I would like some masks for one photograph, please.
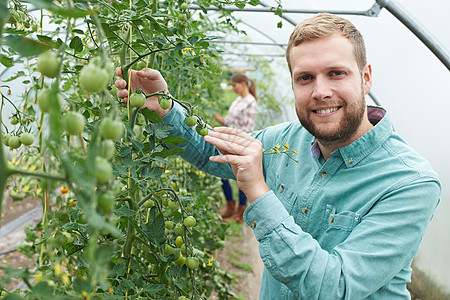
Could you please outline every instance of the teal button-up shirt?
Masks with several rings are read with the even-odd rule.
[[[393,131],[389,117],[382,108],[369,108],[369,117],[375,125],[371,130],[349,145],[335,151],[327,161],[323,159],[312,135],[304,129],[298,121],[278,125],[253,133],[254,137],[262,142],[264,149],[288,143],[291,150],[297,150],[299,163],[295,163],[283,154],[263,155],[263,164],[266,183],[271,190],[250,204],[244,214],[244,221],[252,227],[259,244],[259,251],[265,267],[261,284],[260,299],[388,299],[410,299],[406,286],[411,277],[411,263],[420,246],[425,231],[439,201],[441,188],[438,177],[429,164]],[[218,154],[218,150],[208,144],[190,128],[184,125],[184,111],[176,103],[171,112],[163,118],[165,122],[176,124],[173,134],[189,139],[182,157],[202,170],[221,177],[234,178],[229,165],[208,162],[209,156]]]

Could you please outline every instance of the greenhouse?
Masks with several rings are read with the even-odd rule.
[[[445,114],[450,108],[450,25],[448,1],[390,0],[128,0],[0,0],[0,140],[0,299],[417,299],[450,299],[450,222],[445,213],[450,211],[449,141],[445,133],[442,147],[439,132],[450,129]]]

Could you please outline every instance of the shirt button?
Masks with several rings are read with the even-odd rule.
[[[251,227],[254,228],[256,227],[256,222],[254,221],[251,222]]]
[[[330,223],[333,223],[334,221],[334,217],[330,217],[329,220]]]
[[[348,161],[349,164],[353,164],[354,160],[353,162],[353,159],[350,158]]]
[[[302,213],[305,214],[309,211],[308,210],[305,206],[303,209],[302,207]]]
[[[321,174],[321,175],[323,178],[327,177],[327,172],[323,171]]]
[[[280,191],[284,191],[285,187],[284,189],[284,185],[280,185],[279,189]]]

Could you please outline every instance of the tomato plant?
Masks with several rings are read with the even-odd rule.
[[[200,7],[217,6],[222,17],[215,21],[200,12],[195,15],[183,1],[134,1],[87,2],[78,0],[66,2],[32,1],[23,6],[20,1],[0,0],[1,63],[7,68],[16,67],[22,70],[1,84],[2,105],[10,110],[10,124],[1,123],[0,138],[8,148],[0,147],[0,191],[8,190],[11,197],[18,200],[30,196],[43,205],[43,219],[29,230],[23,251],[35,258],[36,270],[15,272],[2,265],[8,276],[16,275],[27,282],[28,289],[21,295],[26,298],[127,299],[191,299],[208,298],[215,289],[220,298],[228,299],[234,296],[230,288],[231,276],[214,263],[214,251],[223,246],[228,225],[217,222],[219,201],[222,197],[219,180],[196,169],[177,157],[185,140],[171,135],[172,125],[164,124],[157,114],[146,109],[140,109],[143,95],[130,90],[135,95],[140,95],[138,103],[130,99],[130,106],[118,99],[113,77],[114,67],[120,67],[127,81],[129,68],[146,66],[160,70],[173,94],[157,93],[162,108],[169,108],[172,100],[184,107],[189,118],[188,126],[196,126],[199,134],[207,134],[213,111],[219,109],[217,102],[208,99],[220,99],[223,62],[210,40],[220,31],[236,30],[233,19],[223,7],[258,2],[222,0],[199,1]],[[26,93],[15,90],[13,83],[16,79],[26,86]],[[6,161],[5,150],[12,159]],[[0,294],[5,291],[0,284]]]

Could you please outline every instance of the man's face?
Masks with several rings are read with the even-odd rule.
[[[370,64],[366,66],[361,74],[358,67],[353,50],[353,46],[348,39],[339,35],[332,36],[303,42],[299,45],[292,48],[290,55],[292,74],[292,81],[298,118],[304,127],[321,142],[351,142],[365,133],[364,129],[367,124],[362,121],[368,122],[364,95],[370,91],[372,81]]]

